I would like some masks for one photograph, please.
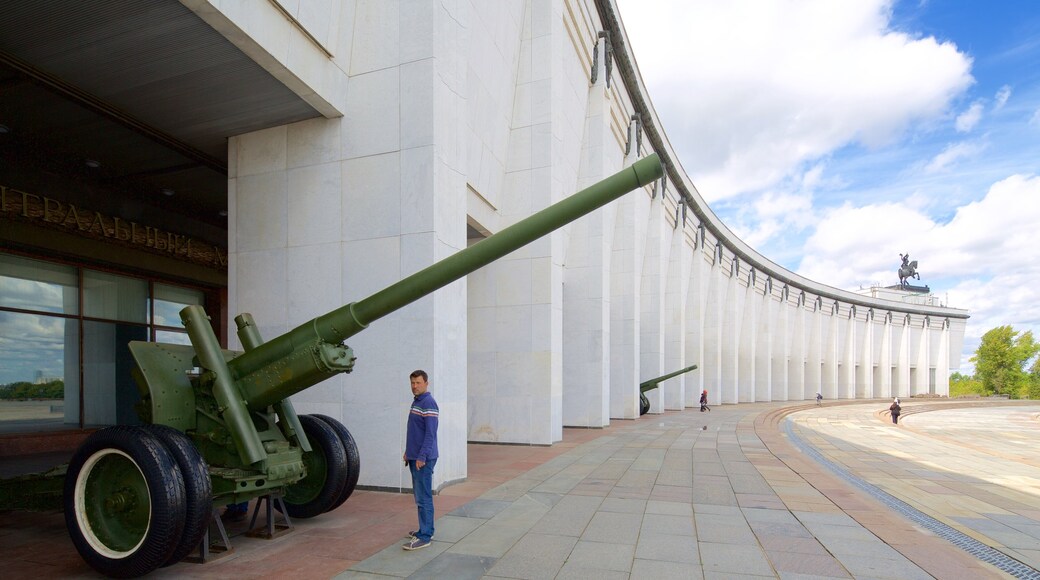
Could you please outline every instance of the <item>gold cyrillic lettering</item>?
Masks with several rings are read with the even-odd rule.
[[[73,220],[76,225],[77,229],[83,230],[78,213],[74,204],[69,204],[69,208],[66,214],[64,219],[61,223],[62,225],[67,227],[71,217],[72,221]]]
[[[29,209],[29,205],[28,201],[30,197],[38,200],[41,198],[39,196],[27,193],[28,192],[21,191],[22,196],[22,217],[30,217],[28,210]]]
[[[61,202],[47,197],[43,197],[43,221],[62,223],[64,216],[63,206]],[[62,219],[55,219],[59,214]]]
[[[104,222],[103,217],[98,211],[94,211],[94,218],[87,229],[87,231],[92,232],[94,231],[95,226],[97,226],[103,236],[108,237],[108,232],[106,228]]]
[[[117,240],[126,241],[131,239],[131,231],[127,228],[125,226],[121,228],[120,224],[122,220],[118,217],[113,217],[113,235]]]
[[[219,247],[214,246],[215,262],[218,266],[225,267],[229,264],[228,263],[226,257],[221,251]]]

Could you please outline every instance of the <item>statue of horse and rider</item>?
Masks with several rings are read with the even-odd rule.
[[[900,281],[900,286],[905,287],[909,286],[908,279],[913,278],[920,280],[920,276],[917,270],[918,263],[915,259],[914,261],[909,261],[909,253],[900,255],[902,262],[901,266],[898,270],[898,274]]]

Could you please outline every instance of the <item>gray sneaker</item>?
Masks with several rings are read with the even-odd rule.
[[[432,543],[428,540],[423,540],[415,538],[408,543],[407,543],[402,546],[404,550],[417,550],[427,547]]]

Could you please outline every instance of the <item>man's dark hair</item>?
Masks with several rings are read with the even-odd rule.
[[[428,377],[427,373],[423,370],[415,370],[408,376],[411,378],[423,377],[422,378],[424,382],[428,382]]]

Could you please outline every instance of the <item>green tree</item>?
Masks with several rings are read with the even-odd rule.
[[[949,379],[950,383],[949,397],[953,397],[974,395],[987,396],[991,394],[987,391],[981,382],[972,375],[964,375],[959,372],[955,372],[950,375]]]
[[[1026,371],[1026,366],[1040,351],[1040,343],[1035,342],[1031,330],[1020,334],[1009,325],[994,328],[984,334],[974,356],[970,359],[975,365],[975,376],[987,391],[1017,398],[1021,396],[1032,396],[1032,375]]]

